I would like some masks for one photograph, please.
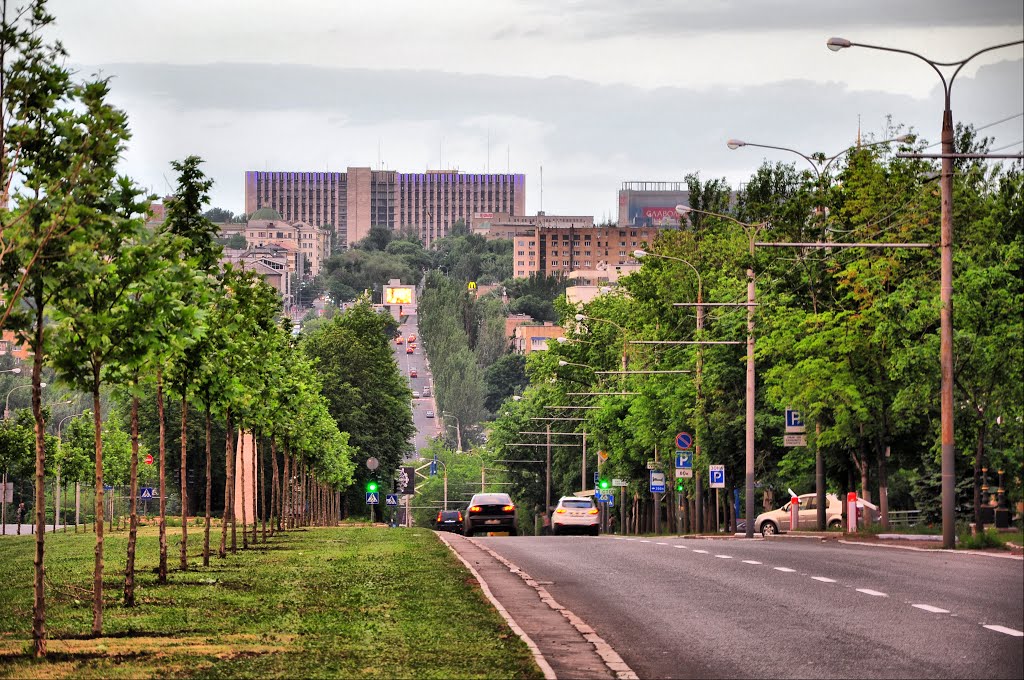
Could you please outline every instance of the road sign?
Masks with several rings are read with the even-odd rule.
[[[598,452],[598,458],[601,463],[606,462],[608,459],[609,455],[606,451],[600,450]]]
[[[144,464],[150,465],[154,464],[154,458],[152,454],[147,454],[147,455],[144,460]]]
[[[665,475],[663,472],[651,471],[650,476],[650,491],[653,493],[664,493],[666,488],[665,481]]]
[[[661,469],[661,463],[653,459],[649,459],[647,462],[647,470],[657,470]]]
[[[693,442],[692,435],[687,432],[679,432],[676,437],[676,448],[682,450],[686,450],[691,448]]]
[[[399,470],[399,475],[395,483],[394,493],[408,495],[413,495],[415,492],[415,468],[411,467],[401,467]]]
[[[628,482],[625,480],[614,478],[613,477],[612,484],[613,487],[624,487],[628,486]]]
[[[597,488],[599,484],[599,473],[598,471],[594,471],[593,475],[594,481],[594,487]]]
[[[684,451],[680,450],[676,452],[675,463],[675,467],[678,469],[692,468],[692,453],[689,451]]]
[[[399,498],[397,494],[386,494],[386,506],[393,507],[397,507],[399,504]]]
[[[710,488],[724,488],[725,484],[725,465],[709,465],[709,484]]]
[[[606,493],[604,496],[605,500],[609,507],[614,507],[615,495]]]
[[[806,427],[799,411],[792,409],[786,409],[785,414],[785,419],[786,425],[785,432],[798,434],[806,432]]]
[[[366,504],[375,505],[379,504],[379,492],[366,492]]]
[[[807,446],[807,434],[784,434],[784,446],[789,447],[800,447]]]
[[[154,489],[150,487],[140,487],[140,498],[144,500],[150,500],[154,498]]]
[[[686,469],[679,470],[676,472],[681,472],[683,478],[692,478],[693,476],[693,472],[692,468],[690,468]]]
[[[601,502],[605,502],[606,496],[599,490],[595,490],[594,497],[595,501],[599,503]]]

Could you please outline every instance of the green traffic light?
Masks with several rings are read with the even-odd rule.
[[[367,492],[376,492],[378,489],[378,485],[376,481],[368,481],[366,487]]]
[[[681,482],[677,482],[676,487],[676,491],[678,492],[682,492],[683,490],[683,483]]]
[[[604,479],[603,479],[599,481],[599,485],[600,489],[605,490],[609,488],[609,484],[608,480]]]

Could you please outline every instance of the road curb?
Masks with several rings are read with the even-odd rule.
[[[557,676],[534,641],[518,624],[491,592],[486,582],[473,566],[452,546],[447,537],[438,532],[439,537],[462,564],[467,568],[477,581],[485,595],[516,635],[520,637],[530,650],[535,661],[542,671],[546,680],[557,680]]]
[[[528,574],[513,563],[499,555],[489,548],[472,539],[467,539],[472,543],[508,568],[510,572],[519,576],[525,583],[536,591],[541,600],[552,609],[562,614],[569,622],[587,641],[593,645],[595,651],[601,658],[609,670],[620,680],[636,680],[638,676],[612,647],[590,626],[573,612],[557,602],[548,591]]]
[[[911,546],[894,545],[857,541],[852,541],[840,539],[838,542],[843,544],[914,551],[920,552],[933,553],[941,552],[950,554],[982,556],[995,558],[1016,560],[1020,561],[1024,560],[1024,556],[976,551],[966,550],[954,550],[939,548],[923,548]]]

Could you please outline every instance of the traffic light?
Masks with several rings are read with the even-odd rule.
[[[369,480],[366,485],[366,491],[369,493],[378,492],[378,483],[374,480]]]
[[[683,492],[683,483],[681,479],[676,481],[675,490],[679,493]]]
[[[604,491],[610,488],[610,484],[608,480],[606,479],[600,479],[598,485],[600,490]]]

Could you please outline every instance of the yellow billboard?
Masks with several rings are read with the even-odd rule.
[[[412,286],[384,286],[384,304],[391,305],[409,305],[413,304],[413,297],[414,291]]]

